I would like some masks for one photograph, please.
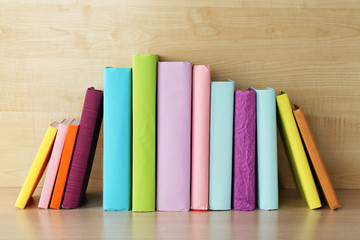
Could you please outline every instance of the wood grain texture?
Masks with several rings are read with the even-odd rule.
[[[304,110],[335,188],[360,188],[360,18],[360,0],[335,0],[313,1],[287,0],[259,1],[212,0],[156,1],[152,0],[120,1],[78,1],[72,0],[57,2],[47,0],[19,1],[1,0],[0,15],[0,103],[0,187],[20,187],[23,182],[48,124],[52,120],[79,118],[86,89],[89,85],[103,90],[103,68],[107,66],[120,67],[131,67],[131,55],[138,53],[158,53],[163,61],[191,61],[196,64],[211,64],[213,80],[233,79],[236,83],[236,89],[246,89],[250,86],[261,88],[268,86],[287,91],[291,102],[300,104]],[[100,136],[89,187],[102,187],[102,137]],[[280,141],[279,162],[280,185],[285,188],[294,188],[288,164]]]
[[[304,202],[295,190],[280,190],[280,209],[275,211],[263,211],[259,210],[249,211],[211,211],[201,212],[197,211],[183,212],[157,212],[143,213],[102,211],[102,189],[90,188],[87,195],[87,201],[79,210],[45,210],[36,208],[42,190],[38,188],[25,210],[20,210],[13,207],[13,203],[20,188],[0,188],[0,228],[3,239],[131,239],[158,239],[162,240],[175,239],[239,239],[239,235],[243,239],[289,239],[289,235],[296,239],[358,239],[360,232],[359,224],[360,218],[360,209],[358,203],[360,196],[360,190],[341,190],[337,191],[342,208],[335,211],[330,210],[327,206],[317,210],[309,210]]]

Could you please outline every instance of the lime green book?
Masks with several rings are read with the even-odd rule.
[[[133,55],[133,96],[132,101],[133,124],[133,174],[132,197],[132,210],[145,212],[148,211],[155,211],[155,182],[156,178],[155,174],[156,132],[156,88],[158,55],[146,54]]]
[[[298,190],[303,198],[307,203],[310,209],[315,209],[321,207],[321,203],[319,197],[316,187],[314,179],[312,175],[308,160],[304,149],[300,135],[293,115],[292,110],[288,96],[286,92],[280,90],[280,94],[276,98],[277,103],[278,125],[279,130],[293,176]]]

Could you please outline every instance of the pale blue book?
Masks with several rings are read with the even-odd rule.
[[[257,193],[257,200],[258,208],[264,210],[274,210],[278,209],[278,171],[277,148],[276,116],[276,105],[275,90],[268,87],[264,90],[257,90],[253,88],[256,92],[256,103],[257,125],[257,157],[256,161],[257,171],[256,175]]]
[[[215,81],[211,82],[211,96],[210,119],[210,158],[209,191],[209,208],[212,210],[231,210],[232,174],[233,130],[234,95],[234,81],[230,80],[225,81]]]
[[[103,209],[110,211],[127,211],[131,209],[131,82],[132,72],[131,68],[104,68],[104,105],[103,148]]]

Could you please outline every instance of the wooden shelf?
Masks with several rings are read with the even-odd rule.
[[[25,210],[15,209],[14,204],[20,188],[0,188],[1,200],[0,210],[1,222],[1,237],[15,239],[21,238],[32,239],[41,239],[45,238],[58,239],[67,239],[76,237],[89,239],[90,238],[98,239],[105,238],[127,239],[131,238],[136,239],[229,239],[233,238],[260,239],[346,239],[357,238],[360,234],[360,209],[359,204],[360,190],[337,190],[338,195],[342,208],[332,212],[326,205],[322,209],[314,210],[309,210],[295,190],[281,190],[280,195],[280,209],[276,211],[262,211],[258,210],[246,212],[230,211],[184,212],[157,212],[145,213],[123,212],[107,212],[102,210],[102,188],[94,188],[88,189],[86,202],[80,209],[72,210],[50,210],[38,209],[37,204],[42,189],[37,189]]]

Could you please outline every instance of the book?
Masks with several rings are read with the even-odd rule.
[[[52,122],[49,126],[47,130],[40,146],[31,166],[23,185],[17,198],[15,205],[18,208],[24,209],[27,203],[33,194],[41,178],[48,163],[51,153],[53,145],[57,132],[58,122]]]
[[[256,201],[255,196],[255,172],[256,150],[256,94],[254,90],[250,89],[246,91],[235,91],[234,124],[234,168],[233,173],[234,177],[233,184],[233,208],[236,210],[245,211],[254,210]]]
[[[280,95],[276,97],[277,104],[278,124],[280,134],[287,156],[289,163],[295,182],[297,188],[303,198],[307,203],[310,209],[315,209],[321,207],[321,203],[319,197],[309,164],[300,136],[292,111],[289,99],[287,93],[283,91],[280,91]]]
[[[132,97],[133,103],[132,107],[133,119],[133,173],[132,177],[133,181],[132,190],[132,207],[133,211],[155,211],[155,199],[156,193],[155,191],[156,155],[156,88],[158,55],[146,54],[138,54],[133,56],[133,74]]]
[[[102,120],[103,112],[103,91],[92,88],[88,88],[86,92],[82,113],[80,121],[80,125],[71,163],[62,203],[62,207],[70,209],[78,208],[83,202],[89,179],[96,148],[98,138]]]
[[[156,206],[158,211],[189,211],[190,207],[190,174],[191,140],[191,104],[192,62],[158,62],[157,115],[157,191]]]
[[[211,82],[210,118],[210,137],[209,182],[209,209],[214,210],[231,210],[232,181],[233,137],[233,124],[234,102],[234,88],[235,86],[234,81],[230,80],[224,81],[215,81]]]
[[[127,211],[131,209],[131,68],[104,68],[104,115],[103,138],[103,209],[110,211]]]
[[[54,188],[51,199],[50,204],[50,208],[55,209],[60,209],[63,197],[65,187],[72,158],[76,139],[80,122],[79,120],[72,120],[68,126],[67,132],[61,157],[58,171],[55,182]]]
[[[256,106],[257,128],[257,154],[256,165],[257,172],[256,176],[257,190],[257,204],[259,209],[266,210],[274,210],[278,209],[278,177],[277,144],[276,119],[276,110],[275,93],[274,89],[267,87],[266,89],[260,90],[252,88],[256,93]]]
[[[310,160],[310,163],[314,170],[316,174],[316,176],[329,207],[333,210],[341,207],[339,202],[330,178],[326,169],[325,165],[321,156],[313,135],[303,109],[299,106],[295,104],[295,109],[293,110],[293,114],[295,118],[299,131]]]
[[[192,157],[191,180],[191,209],[196,210],[208,210],[209,206],[208,200],[209,194],[209,141],[210,107],[210,90],[211,86],[210,75],[210,65],[193,65],[192,114]]]
[[[56,178],[61,157],[63,150],[66,135],[69,123],[69,120],[63,120],[59,125],[52,152],[49,162],[46,175],[41,194],[39,202],[38,207],[47,209],[49,206]]]

